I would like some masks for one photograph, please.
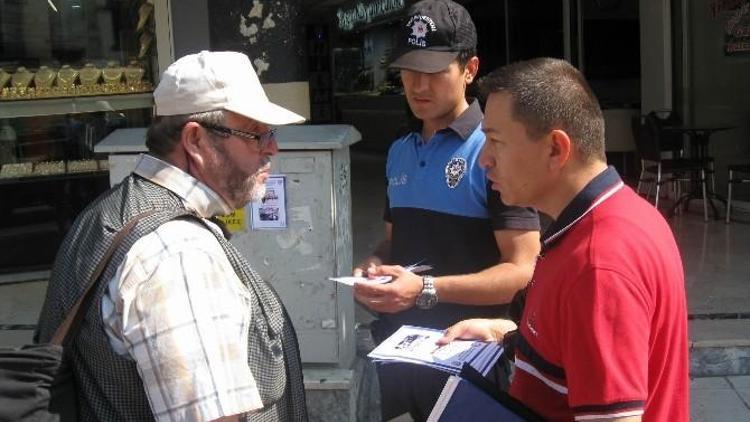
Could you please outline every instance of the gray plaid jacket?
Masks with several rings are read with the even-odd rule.
[[[164,223],[176,218],[191,218],[204,222],[185,208],[180,198],[170,191],[137,175],[131,175],[122,182],[100,196],[79,215],[67,234],[57,255],[39,321],[36,336],[39,342],[48,342],[67,313],[84,291],[86,283],[116,234],[132,217],[149,210],[159,210],[140,222],[114,254],[102,276],[78,334],[65,348],[66,358],[72,365],[78,389],[79,415],[81,421],[145,421],[154,419],[134,362],[115,353],[112,349],[104,329],[101,312],[101,300],[108,283],[100,281],[111,279],[130,248],[139,238],[151,232]],[[261,411],[246,415],[247,421],[307,421],[307,415],[298,343],[291,321],[275,291],[256,274],[239,252],[225,237],[207,227],[219,241],[236,273],[252,294],[252,321],[249,333],[248,356],[250,368],[255,378],[264,407]]]

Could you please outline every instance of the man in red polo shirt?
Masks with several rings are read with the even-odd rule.
[[[562,60],[544,58],[511,64],[489,75],[482,85],[489,94],[483,129],[488,137],[480,159],[493,186],[509,205],[536,207],[556,220],[546,232],[533,277],[525,291],[525,306],[514,340],[516,370],[510,389],[511,395],[548,420],[685,421],[689,419],[687,318],[683,268],[671,229],[656,209],[623,184],[615,169],[606,165],[604,150],[604,124],[599,104],[581,73]],[[466,320],[448,329],[443,343],[459,337],[499,341],[516,325],[509,320]]]

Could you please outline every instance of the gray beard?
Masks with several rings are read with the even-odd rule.
[[[227,184],[228,189],[234,200],[243,207],[250,202],[258,202],[262,200],[266,193],[266,188],[265,183],[260,183],[258,179],[261,170],[266,164],[262,163],[260,168],[253,174],[249,176],[241,174],[236,170],[228,175]]]
[[[262,170],[270,161],[270,157],[264,157],[260,162],[257,170],[253,174],[249,175],[234,166],[229,167],[230,159],[229,155],[221,145],[215,144],[215,151],[220,162],[226,163],[226,165],[220,167],[219,171],[222,175],[222,183],[226,192],[234,203],[233,206],[240,208],[244,207],[250,202],[260,202],[265,195],[266,191],[265,183],[258,182],[258,177]]]
[[[261,184],[254,178],[258,176],[253,176],[253,185],[250,191],[250,202],[259,202],[265,197],[266,191],[266,187],[265,183]]]

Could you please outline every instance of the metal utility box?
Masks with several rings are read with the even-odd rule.
[[[347,125],[306,125],[279,127],[276,136],[280,152],[272,160],[271,174],[285,176],[286,227],[274,229],[253,229],[251,204],[235,216],[240,220],[232,241],[249,261],[255,270],[277,290],[291,316],[299,338],[303,363],[335,364],[340,367],[350,367],[355,355],[354,306],[351,288],[328,280],[328,277],[349,274],[352,267],[351,203],[349,146],[360,140],[360,134],[354,127]],[[110,180],[114,185],[131,172],[141,152],[145,152],[145,128],[116,130],[97,145],[94,151],[109,154]]]

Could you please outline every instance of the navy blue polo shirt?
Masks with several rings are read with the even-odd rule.
[[[497,192],[491,190],[485,171],[479,164],[479,155],[486,138],[480,127],[483,116],[477,100],[473,102],[449,127],[439,131],[425,143],[419,129],[395,141],[390,148],[386,165],[387,195],[384,219],[392,224],[391,262],[400,265],[419,263],[432,265],[434,269],[428,273],[435,276],[474,273],[499,263],[500,255],[493,231],[506,229],[539,230],[538,214],[531,209],[505,206]],[[382,315],[380,326],[387,331],[396,330],[400,325],[409,324],[438,328],[444,328],[465,318],[504,316],[507,306],[470,306],[440,303],[428,312],[415,307],[402,313]]]

